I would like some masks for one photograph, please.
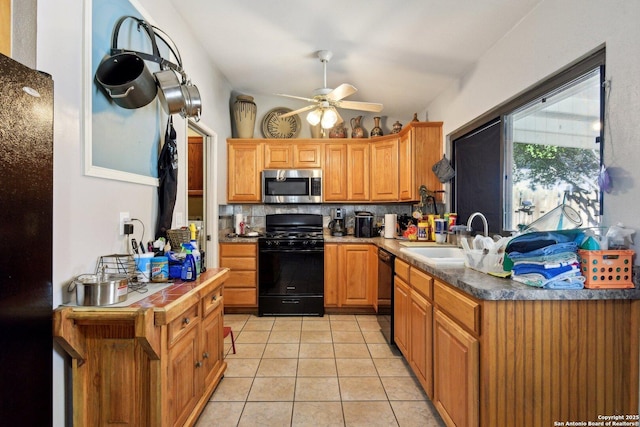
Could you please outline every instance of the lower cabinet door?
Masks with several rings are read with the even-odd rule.
[[[429,397],[433,398],[432,330],[433,332],[433,313],[432,304],[414,290],[412,290],[410,301],[410,325],[409,329],[410,337],[409,353],[410,355],[409,362],[418,379]]]
[[[200,325],[196,325],[183,335],[179,339],[169,351],[167,399],[169,403],[169,412],[171,419],[169,425],[182,426],[185,420],[191,413],[201,395],[201,381],[200,371],[202,367],[202,359],[199,351]]]
[[[466,331],[442,312],[435,310],[433,339],[434,353],[434,385],[433,402],[447,425],[460,427],[467,426],[477,426],[479,421],[479,344],[478,340]]]
[[[410,296],[410,289],[408,284],[406,283],[396,275],[394,282],[394,339],[396,344],[407,360],[410,358],[408,350],[409,348],[409,318]]]
[[[204,382],[203,387],[206,388],[213,380],[223,359],[223,346],[221,345],[223,332],[222,305],[219,305],[215,310],[206,316],[203,322],[203,342],[201,356]]]

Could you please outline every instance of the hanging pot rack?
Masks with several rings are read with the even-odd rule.
[[[200,118],[201,110],[201,101],[199,92],[196,86],[192,84],[183,67],[181,56],[176,45],[166,32],[155,26],[154,26],[143,20],[133,16],[128,15],[120,18],[115,25],[112,37],[110,55],[113,56],[125,53],[134,54],[145,60],[154,62],[160,65],[161,73],[166,70],[170,70],[182,76],[179,84],[181,92],[180,99],[181,106],[176,108],[175,105],[167,106],[163,101],[163,106],[169,115],[178,111],[182,117],[193,117],[197,122]],[[128,19],[136,20],[138,31],[144,31],[148,36],[151,42],[152,52],[151,54],[130,49],[118,48],[118,42],[119,32],[122,25]],[[177,63],[172,62],[162,57],[157,44],[157,39],[163,42],[175,58]],[[156,83],[163,92],[167,89],[156,76]],[[177,94],[173,93],[168,93],[171,98],[175,100]],[[168,90],[174,90],[171,86]]]

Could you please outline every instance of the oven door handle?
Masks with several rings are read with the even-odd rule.
[[[283,248],[279,248],[277,249],[259,249],[259,253],[287,253],[291,252],[302,253],[300,252],[307,253],[320,253],[324,252],[324,250],[315,248],[316,249],[299,249],[301,248],[293,249]]]

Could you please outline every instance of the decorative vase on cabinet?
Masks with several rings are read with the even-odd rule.
[[[253,138],[257,109],[255,102],[253,101],[253,97],[245,95],[238,95],[234,103],[233,110],[237,133],[237,138]]]
[[[396,121],[393,125],[393,127],[391,133],[395,134],[400,132],[402,129],[402,124],[398,121]]]
[[[347,131],[344,126],[344,122],[340,122],[335,125],[329,132],[329,138],[346,138],[347,136]]]
[[[351,138],[364,138],[364,129],[361,125],[361,121],[363,117],[363,115],[352,118],[351,118],[350,122],[352,130]]]
[[[371,130],[370,135],[372,137],[379,136],[383,136],[383,132],[380,126],[380,121],[381,117],[374,117],[374,128]]]

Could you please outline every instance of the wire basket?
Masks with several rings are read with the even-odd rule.
[[[99,274],[102,270],[106,274],[126,275],[129,280],[135,275],[135,264],[134,259],[131,255],[125,254],[112,254],[100,257],[96,266],[95,274]]]

